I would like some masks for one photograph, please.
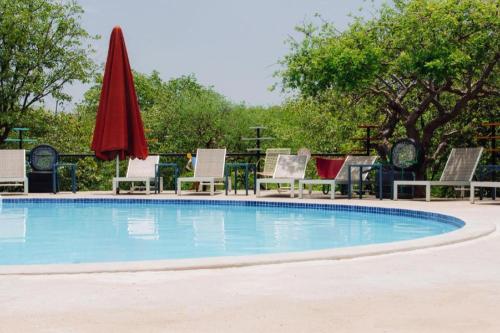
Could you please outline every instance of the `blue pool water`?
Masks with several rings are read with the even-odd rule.
[[[50,202],[46,200],[37,202],[4,200],[0,207],[0,264],[9,265],[18,264],[79,263],[97,262],[128,261],[246,255],[314,250],[407,240],[445,233],[460,228],[461,222],[447,221],[445,217],[422,216],[410,212],[405,216],[391,215],[374,212],[353,211],[345,206],[323,209],[311,206],[273,207],[245,204],[231,204],[175,202],[154,203],[125,201],[91,202]]]

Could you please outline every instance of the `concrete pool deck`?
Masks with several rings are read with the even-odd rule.
[[[459,217],[472,227],[497,226],[478,238],[443,246],[344,260],[320,260],[231,268],[218,268],[198,270],[121,273],[35,275],[0,275],[0,332],[106,332],[113,330],[120,332],[400,332],[499,332],[500,326],[500,202],[484,201],[472,206],[466,201],[392,201],[388,200],[304,199],[303,202],[350,204],[432,211]],[[254,200],[253,196],[198,196],[186,195],[181,198],[190,199],[203,197],[217,200]],[[78,197],[113,197],[106,193],[78,193]],[[58,195],[31,195],[28,197],[76,197],[72,193]],[[258,200],[289,201],[289,198],[266,197]],[[171,195],[158,195],[150,198],[178,198]]]

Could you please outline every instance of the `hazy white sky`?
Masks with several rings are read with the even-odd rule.
[[[355,0],[198,0],[78,0],[84,9],[83,26],[92,34],[101,35],[101,39],[94,43],[96,51],[95,61],[100,64],[105,63],[110,32],[115,25],[120,25],[123,29],[132,67],[139,72],[148,73],[157,69],[164,80],[193,73],[202,84],[211,86],[234,102],[244,102],[250,105],[268,105],[281,103],[283,97],[279,91],[271,92],[267,89],[278,80],[272,75],[279,68],[276,62],[288,52],[285,41],[289,35],[298,36],[293,28],[303,22],[318,21],[313,15],[320,13],[324,19],[335,23],[338,29],[344,29],[350,20],[349,13],[360,15],[359,8],[363,7],[363,15],[370,15],[373,1]],[[78,102],[87,88],[79,83],[67,88],[73,96],[73,102]],[[375,0],[376,7],[383,0]],[[71,105],[66,105],[65,109],[71,109]]]

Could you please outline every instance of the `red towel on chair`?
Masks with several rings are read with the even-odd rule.
[[[345,160],[344,158],[332,159],[323,158],[317,157],[316,162],[317,172],[320,178],[325,179],[335,179],[341,168]]]

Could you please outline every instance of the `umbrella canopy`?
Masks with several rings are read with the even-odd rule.
[[[112,31],[102,87],[92,144],[92,148],[97,158],[104,160],[111,160],[116,157],[122,160],[129,156],[134,158],[145,159],[148,155],[148,149],[146,141],[138,103],[124,39],[121,27],[115,27]]]

